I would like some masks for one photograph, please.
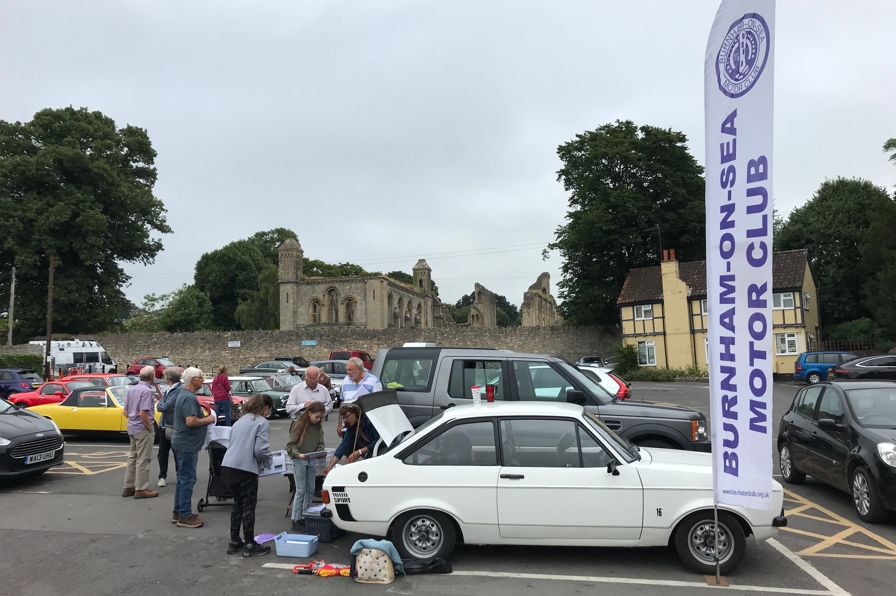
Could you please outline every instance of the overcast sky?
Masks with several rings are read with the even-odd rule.
[[[354,262],[369,270],[409,272],[418,258],[427,258],[444,300],[453,302],[479,282],[518,305],[524,291],[542,271],[550,271],[554,293],[562,265],[558,254],[543,262],[541,251],[564,222],[568,198],[557,178],[556,146],[618,118],[685,132],[694,156],[703,164],[703,55],[719,0],[512,1],[286,0],[277,2],[37,1],[0,3],[0,120],[27,121],[42,108],[85,107],[147,130],[158,155],[156,195],[164,202],[174,234],[163,236],[165,249],[151,266],[126,266],[133,279],[126,293],[138,305],[147,292],[163,293],[190,282],[199,255],[262,230],[285,226],[296,231],[307,257],[330,262]],[[893,190],[896,169],[882,151],[883,142],[896,135],[896,53],[892,48],[896,9],[894,0],[782,0],[777,11],[774,190],[777,209],[784,214],[807,201],[826,178],[861,177]]]

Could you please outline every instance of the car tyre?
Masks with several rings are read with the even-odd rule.
[[[783,480],[790,484],[803,484],[806,478],[806,474],[796,469],[792,456],[789,443],[784,440],[779,449],[779,466]]]
[[[882,502],[869,470],[865,467],[861,466],[854,470],[851,483],[851,490],[854,504],[859,518],[866,522],[877,523],[884,521],[887,517],[888,513]]]
[[[808,384],[817,384],[823,380],[820,374],[816,372],[812,372],[807,375],[806,380]]]
[[[715,539],[714,514],[712,510],[705,510],[690,515],[680,522],[675,531],[673,538],[677,553],[686,566],[697,573],[706,575],[715,573],[714,549]],[[729,512],[719,511],[718,516],[720,534],[719,538],[720,548],[720,573],[726,575],[737,567],[745,554],[746,546],[746,537],[740,524]]]
[[[435,557],[445,559],[452,553],[456,540],[456,532],[452,520],[446,515],[439,512],[424,510],[418,510],[405,513],[398,517],[392,528],[392,540],[402,557],[417,560],[425,560]]]

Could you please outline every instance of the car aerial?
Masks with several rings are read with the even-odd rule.
[[[337,351],[334,351],[329,354],[329,360],[346,361],[353,357],[356,357],[361,359],[364,365],[368,370],[372,370],[374,362],[374,359],[365,351],[341,350]]]
[[[273,399],[274,407],[269,418],[273,418],[277,416],[286,416],[286,405],[289,395],[289,391],[275,390],[263,377],[253,376],[237,376],[229,378],[232,388],[232,395],[248,398],[256,394],[267,394]]]
[[[794,365],[794,380],[799,380],[804,381],[809,384],[814,384],[822,381],[828,378],[828,372],[831,367],[836,367],[846,362],[859,357],[858,355],[850,352],[836,351],[816,351],[814,352],[804,352],[799,355]]]
[[[640,446],[674,448],[709,452],[711,448],[705,415],[701,412],[679,405],[628,399],[623,401],[611,394],[573,365],[556,356],[517,353],[503,350],[472,348],[390,348],[379,351],[372,373],[380,379],[384,387],[396,389],[401,407],[414,426],[419,426],[445,409],[472,403],[472,386],[494,386],[494,401],[522,401],[581,402],[588,412],[596,414],[614,432]]]
[[[119,385],[124,386],[135,384],[138,380],[134,377],[119,374],[99,373],[91,374],[76,374],[64,377],[62,381],[85,381],[97,386]]]
[[[620,400],[632,398],[631,384],[625,381],[613,372],[606,370],[595,365],[583,364],[577,364],[578,368],[587,376],[591,377],[594,380],[611,395],[615,395]]]
[[[94,435],[105,434],[124,435],[127,431],[127,417],[122,413],[130,386],[112,386],[100,387],[94,386],[74,389],[61,403],[36,406],[27,410],[51,420],[66,434]],[[154,431],[158,440],[158,424],[161,414],[155,410],[154,417]]]
[[[30,392],[40,387],[43,383],[43,379],[35,371],[26,369],[0,369],[0,397],[7,398],[17,393],[26,392]]]
[[[60,429],[51,421],[31,410],[18,408],[6,400],[0,399],[0,478],[35,475],[45,472],[50,468],[64,463],[64,443]]]
[[[240,375],[251,375],[284,374],[290,374],[291,367],[297,371],[299,367],[289,360],[275,360],[262,362],[254,365],[240,367]],[[304,374],[304,368],[301,373]]]
[[[156,378],[162,378],[163,372],[165,368],[172,367],[178,368],[181,372],[185,369],[176,365],[165,355],[160,357],[146,357],[135,360],[127,369],[126,374],[131,375],[138,376],[141,369],[147,366],[153,366]]]
[[[885,520],[889,510],[896,510],[896,383],[883,381],[851,381],[847,382],[825,382],[800,389],[782,420],[777,441],[781,474],[786,483],[801,484],[808,475],[852,495],[854,507],[862,520],[873,523]]]
[[[93,387],[91,383],[84,381],[51,381],[43,384],[37,391],[18,393],[10,397],[9,401],[15,405],[22,407],[29,407],[60,402],[69,394],[71,390],[82,387]]]
[[[363,396],[357,402],[380,435],[373,457],[333,469],[325,478],[322,495],[325,512],[339,528],[364,535],[389,536],[403,558],[422,560],[450,555],[456,543],[491,545],[576,546],[673,546],[686,566],[701,574],[714,573],[714,522],[711,454],[637,447],[612,432],[597,416],[572,403],[496,402],[450,408],[415,430],[397,405],[397,392],[389,390]],[[726,505],[718,506],[720,572],[729,574],[745,555],[747,534],[757,541],[768,540],[785,524],[782,486],[774,480],[769,510],[756,510]]]
[[[835,367],[831,367],[829,371],[829,380],[853,379],[872,380],[896,380],[896,354],[887,354],[853,359]]]

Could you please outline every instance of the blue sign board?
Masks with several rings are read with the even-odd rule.
[[[312,346],[316,346],[317,344],[317,340],[302,340],[301,345],[304,347]]]

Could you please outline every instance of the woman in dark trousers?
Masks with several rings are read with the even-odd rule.
[[[230,540],[227,549],[227,554],[234,554],[243,549],[245,556],[266,555],[271,551],[270,547],[257,544],[254,539],[255,512],[257,501],[258,481],[259,473],[273,462],[269,442],[269,424],[267,419],[274,407],[271,397],[266,394],[256,394],[249,398],[244,407],[243,414],[232,427],[229,445],[222,462],[221,478],[223,483],[229,486],[234,496],[234,503],[231,515]],[[242,525],[243,540],[240,539],[240,529]]]
[[[369,456],[380,437],[373,425],[363,414],[360,407],[355,402],[341,405],[339,412],[345,426],[342,436],[342,441],[335,451],[331,461],[321,474],[326,475],[345,455],[347,463],[352,463]]]
[[[176,367],[168,367],[163,372],[163,380],[169,387],[166,393],[158,403],[156,408],[161,414],[159,426],[159,451],[158,455],[159,471],[158,487],[165,487],[169,462],[169,453],[174,454],[170,438],[173,433],[174,419],[174,409],[178,395],[183,387],[180,369]],[[175,469],[177,469],[177,461],[175,456]]]

